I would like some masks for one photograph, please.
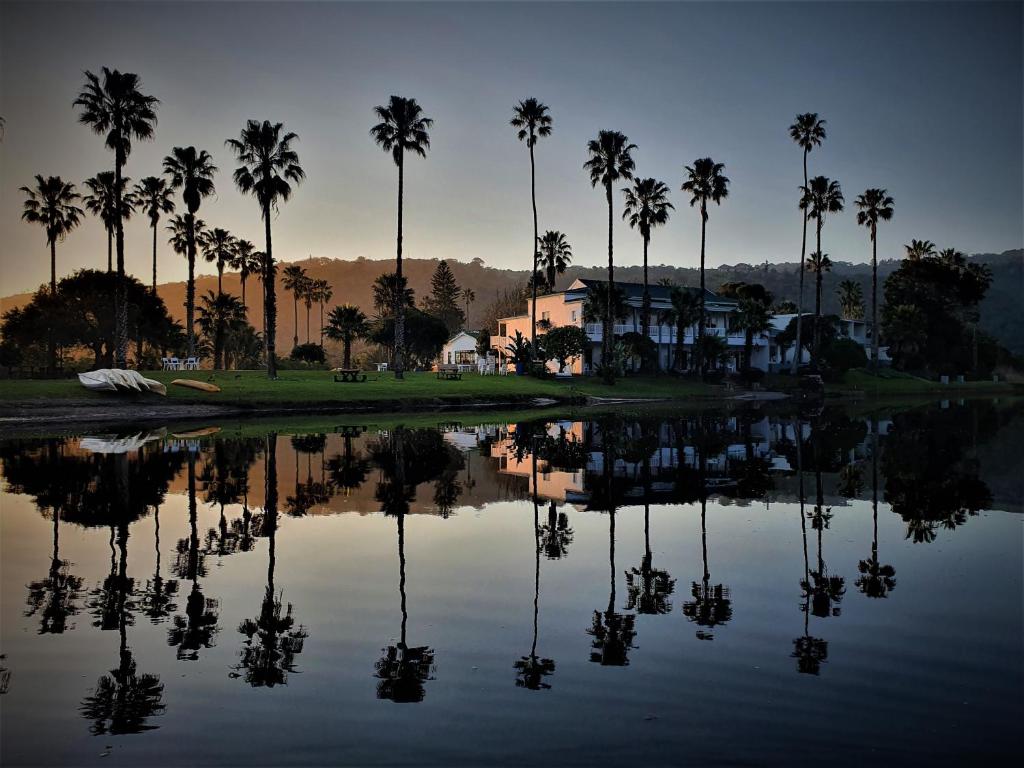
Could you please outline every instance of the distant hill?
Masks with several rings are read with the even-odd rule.
[[[976,254],[969,259],[989,265],[993,273],[993,284],[982,306],[982,327],[1017,354],[1024,353],[1024,250],[1018,249],[996,254]],[[350,261],[322,258],[297,261],[313,278],[324,278],[333,286],[334,295],[329,306],[345,303],[359,304],[368,314],[372,311],[372,282],[382,271],[393,269],[393,262],[364,259]],[[526,281],[528,271],[488,268],[480,258],[468,263],[448,261],[459,284],[474,291],[477,299],[470,309],[470,328],[483,317],[485,309],[498,293]],[[762,282],[779,300],[796,298],[798,287],[798,269],[795,263],[750,265],[740,264],[707,269],[707,286],[714,290],[725,282]],[[838,262],[825,277],[824,310],[832,314],[839,311],[836,287],[841,280],[851,279],[861,283],[866,298],[870,294],[871,265]],[[437,260],[405,259],[404,269],[418,300],[429,292],[430,278],[437,264]],[[292,298],[279,283],[277,296],[279,309],[278,337],[281,350],[289,349],[295,320]],[[665,277],[683,285],[698,285],[699,270],[655,264],[648,269],[652,283]],[[184,321],[185,283],[178,282],[159,285],[158,290],[174,316]],[[563,288],[579,277],[601,279],[604,275],[604,268],[573,266],[558,281],[558,288]],[[251,317],[259,318],[262,312],[262,300],[258,282],[250,280],[246,288]],[[616,266],[616,279],[632,282],[642,281],[642,268],[638,266]],[[0,312],[28,302],[29,294],[21,294],[0,299]],[[897,259],[879,263],[879,290],[888,275],[899,266]],[[197,295],[216,288],[216,277],[204,276],[197,279]],[[237,273],[230,273],[224,277],[225,290],[238,294],[240,290]],[[299,337],[305,340],[305,309],[299,305]],[[312,315],[312,336],[317,336],[318,317],[315,306]],[[807,301],[813,302],[813,282],[809,280],[805,286]]]

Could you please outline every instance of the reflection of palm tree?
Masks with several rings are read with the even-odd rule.
[[[534,532],[535,585],[533,607],[533,633],[530,654],[522,657],[513,664],[517,672],[516,686],[533,690],[550,689],[551,685],[544,680],[555,672],[555,663],[553,659],[539,658],[536,653],[538,638],[540,559],[541,544],[540,539],[539,511],[537,489],[537,458],[535,450],[532,457],[532,479],[533,491],[532,496],[534,515],[533,533]]]
[[[567,513],[557,511],[554,500],[549,503],[547,523],[541,526],[541,539],[543,552],[548,559],[559,559],[566,556],[568,548],[573,538],[573,529],[569,527]]]
[[[382,649],[382,657],[374,664],[378,681],[376,697],[399,703],[418,703],[425,698],[424,684],[433,679],[434,665],[434,651],[428,646],[412,647],[407,646],[407,625],[408,615],[406,601],[406,564],[404,548],[404,525],[405,511],[401,508],[397,514],[398,546],[400,570],[399,586],[402,618],[400,640],[396,645],[389,645]]]
[[[804,569],[804,575],[801,583],[803,598],[801,610],[804,614],[804,635],[793,640],[794,650],[790,656],[797,659],[798,673],[819,675],[820,667],[827,659],[828,643],[823,639],[813,637],[809,635],[810,593],[806,585],[810,584],[810,575],[807,539],[806,517],[804,513],[804,485],[802,459],[802,422],[794,421],[794,428],[799,494],[799,511],[802,533]]]
[[[667,571],[653,567],[653,558],[650,543],[650,507],[648,499],[650,491],[650,459],[648,454],[643,460],[642,471],[644,487],[644,529],[645,551],[640,567],[626,572],[627,592],[627,610],[634,610],[641,614],[666,614],[671,612],[671,603],[668,598],[673,593],[675,582]]]
[[[816,495],[816,504],[811,516],[812,526],[817,532],[818,547],[817,560],[817,569],[810,572],[810,581],[805,581],[803,587],[805,591],[810,593],[812,613],[817,617],[839,616],[841,610],[838,605],[845,593],[845,578],[835,575],[830,575],[823,558],[822,546],[823,530],[828,528],[832,516],[830,508],[824,508],[824,499],[821,468],[821,459],[819,447],[820,433],[815,429],[812,433],[812,444],[815,469]]]
[[[174,601],[178,591],[178,582],[174,579],[165,580],[161,574],[161,555],[159,509],[159,504],[154,506],[155,569],[153,578],[147,581],[145,590],[142,596],[142,612],[154,623],[160,623],[178,609]]]
[[[59,536],[60,508],[56,507],[52,510],[53,524],[53,548],[48,575],[42,580],[30,583],[28,587],[29,592],[25,617],[31,617],[40,613],[40,623],[39,634],[53,633],[58,634],[75,627],[67,625],[68,618],[78,613],[83,580],[69,572],[71,563],[60,558],[59,553]],[[50,451],[54,453],[55,443],[51,442]]]
[[[329,460],[327,464],[328,471],[333,485],[344,490],[346,496],[365,481],[370,468],[369,462],[358,452],[353,452],[352,436],[347,434],[343,438],[343,452]]]
[[[190,538],[186,541],[179,542],[179,557],[177,568],[180,576],[192,582],[191,590],[186,602],[186,616],[174,615],[172,627],[168,631],[168,646],[175,647],[178,660],[198,660],[200,648],[211,648],[214,644],[214,636],[219,631],[218,620],[218,602],[203,595],[199,583],[199,575],[205,575],[205,553],[200,550],[197,522],[195,455],[190,452],[187,461],[188,495]]]
[[[133,599],[133,581],[127,575],[127,559],[128,523],[124,521],[117,526],[119,553],[118,568],[112,570],[102,588],[95,593],[98,600],[94,603],[101,613],[101,626],[105,629],[117,629],[119,633],[119,666],[98,679],[95,689],[83,700],[80,711],[84,718],[93,721],[90,731],[96,735],[138,733],[158,727],[148,723],[149,718],[160,715],[165,710],[162,701],[163,685],[157,675],[139,674],[127,641],[127,626],[133,622],[131,614],[135,607]],[[120,470],[117,475],[119,502],[130,502],[128,487],[121,483],[127,470],[127,456],[116,457]],[[113,617],[113,626],[109,626],[104,620]]]
[[[268,537],[268,562],[267,583],[258,618],[242,620],[238,631],[246,636],[239,662],[231,676],[242,677],[253,687],[270,687],[287,684],[287,674],[295,672],[294,656],[300,653],[309,634],[301,624],[296,629],[290,602],[285,610],[280,595],[275,593],[274,576],[276,561],[277,499],[276,433],[268,433],[265,446],[265,507],[262,522],[262,533]]]
[[[859,561],[858,568],[860,574],[855,583],[859,590],[868,597],[877,598],[885,598],[896,585],[895,570],[892,565],[880,564],[878,556],[878,506],[877,483],[877,450],[878,446],[877,433],[878,426],[877,419],[872,418],[872,499],[873,521],[873,536],[871,556],[867,559]]]

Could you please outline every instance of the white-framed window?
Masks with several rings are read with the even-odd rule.
[[[577,312],[578,311],[574,310],[571,313],[571,321],[576,324],[578,317]]]
[[[548,311],[542,311],[541,316],[541,320],[544,321],[550,322],[550,312]]]

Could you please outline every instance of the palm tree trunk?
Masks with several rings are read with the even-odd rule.
[[[186,306],[187,346],[188,357],[195,357],[195,332],[194,328],[195,294],[195,218],[193,213],[189,212],[186,216],[187,220],[186,234],[187,242],[186,246],[188,266],[188,276],[186,290]]]
[[[319,305],[320,325],[320,345],[322,349],[324,342],[324,326],[323,317],[324,303],[322,300]]]
[[[645,340],[649,338],[649,330],[651,298],[649,293],[648,270],[648,255],[649,235],[643,236],[643,290],[641,323],[642,327],[642,334]],[[643,361],[642,367],[649,370],[651,361],[649,359]],[[657,367],[657,355],[655,358],[655,367]]]
[[[613,248],[613,203],[611,183],[609,180],[606,184],[606,198],[608,206],[608,274],[607,297],[602,349],[602,365],[603,377],[606,383],[614,383],[615,373],[613,365],[613,317],[614,279]]]
[[[343,366],[347,369],[351,369],[350,360],[351,344],[352,342],[351,337],[346,336],[343,341]]]
[[[396,274],[399,280],[399,291],[396,297],[395,318],[395,329],[393,367],[396,381],[404,378],[403,364],[405,320],[405,305],[401,289],[402,269],[402,257],[403,237],[402,233],[404,182],[404,153],[399,157],[398,167],[399,173],[398,198],[397,235]]]
[[[243,306],[243,310],[247,320],[246,292],[246,275],[243,271],[240,275],[241,298]]]
[[[47,347],[48,357],[51,373],[56,372],[57,365],[56,352],[56,346],[54,340],[52,328],[48,328],[47,335]],[[56,266],[55,241],[53,238],[49,238],[51,262],[50,293],[50,297],[56,297]]]
[[[310,317],[311,305],[307,303],[306,305],[307,323],[307,340],[306,344],[308,345],[310,342]]]
[[[819,365],[819,337],[821,288],[822,272],[824,264],[824,256],[821,250],[821,232],[823,221],[823,213],[820,213],[816,218],[816,247],[818,263],[816,273],[816,286],[815,311],[812,340],[813,354],[813,360],[816,367]]]
[[[707,213],[706,212],[706,202],[702,201],[701,208],[701,240],[700,263],[700,314],[698,320],[697,355],[697,362],[702,375],[706,372],[707,368],[704,350],[704,340],[706,325],[705,302],[705,246]]]
[[[871,327],[872,338],[871,351],[871,365],[873,372],[877,373],[878,365],[878,342],[879,334],[877,320],[877,244],[876,240],[877,232],[877,226],[873,223],[871,227],[872,255],[872,304]]]
[[[531,171],[531,197],[533,220],[532,261],[531,281],[532,287],[531,316],[531,357],[536,360],[536,317],[537,283],[536,276],[538,265],[538,223],[535,188],[534,138],[531,130],[531,135],[529,144]]]
[[[157,296],[157,225],[155,221],[152,226],[153,234],[152,286],[153,295]]]
[[[298,347],[298,316],[297,312],[298,302],[298,288],[293,289],[294,322],[293,337],[293,347]]]
[[[802,324],[806,246],[806,236],[808,213],[806,206],[803,211],[803,223],[801,253],[799,269],[799,280],[798,309],[796,335],[796,349],[791,366],[791,374],[796,376],[802,354]],[[804,189],[808,183],[807,158],[808,152],[806,148],[803,153],[803,167]]]
[[[270,379],[277,379],[276,352],[276,314],[275,273],[272,252],[272,245],[270,211],[269,204],[265,204],[263,212],[266,244],[263,284],[264,290],[264,335],[267,363],[267,372]]]
[[[116,245],[118,282],[115,302],[116,322],[116,364],[118,368],[127,368],[127,349],[128,341],[127,318],[127,286],[124,259],[124,241],[123,222],[121,213],[122,205],[121,183],[123,162],[122,150],[118,149],[115,154],[115,201]]]
[[[108,254],[107,269],[107,273],[113,272],[113,231],[111,227],[107,226],[106,228],[107,234]]]
[[[218,296],[223,295],[222,282],[224,264],[219,258],[217,263],[218,279]]]

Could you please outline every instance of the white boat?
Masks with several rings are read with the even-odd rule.
[[[145,378],[135,370],[111,369],[98,369],[93,371],[78,374],[79,382],[85,387],[93,391],[106,391],[113,392],[134,391],[138,392],[145,391],[153,392],[166,396],[166,387],[160,382]]]

